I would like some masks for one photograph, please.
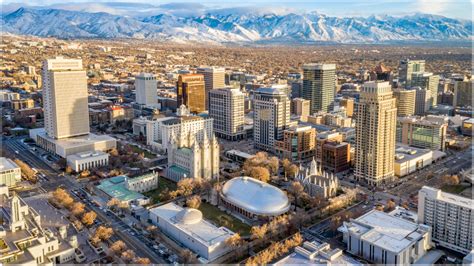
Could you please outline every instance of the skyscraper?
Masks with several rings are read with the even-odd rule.
[[[433,73],[423,72],[424,73],[419,72],[421,73],[413,73],[412,75],[411,86],[417,86],[425,89],[430,91],[431,93],[431,105],[429,106],[436,106],[437,104],[438,87],[439,83],[439,76],[437,75],[433,75]]]
[[[412,88],[416,91],[415,104],[415,114],[418,115],[424,115],[430,108],[432,102],[431,97],[432,99],[431,91],[420,87],[414,87],[416,88]]]
[[[150,105],[157,105],[157,83],[156,78],[153,74],[147,73],[141,73],[135,77],[136,100],[137,104]]]
[[[254,121],[254,143],[256,147],[266,150],[273,151],[275,145],[275,141],[283,139],[283,132],[287,127],[290,121],[290,101],[285,93],[276,88],[260,88],[255,91],[253,103],[254,109],[253,119]]]
[[[474,81],[471,80],[467,81],[456,81],[454,87],[454,91],[453,106],[456,107],[458,106],[463,107],[469,106],[473,107],[474,106],[473,101],[473,94],[474,90],[473,86],[473,82]]]
[[[305,64],[303,67],[303,83],[302,96],[303,98],[311,101],[311,105],[310,112],[313,113],[320,111],[331,112],[331,107],[334,100],[336,83],[336,64]]]
[[[177,105],[179,106],[184,105],[188,107],[189,111],[195,113],[199,113],[207,110],[205,101],[206,101],[204,76],[200,74],[183,74],[178,77],[177,88]]]
[[[210,107],[209,106],[209,101],[208,99],[209,95],[209,91],[213,89],[226,87],[225,86],[225,68],[217,67],[203,67],[197,69],[196,73],[204,75],[205,85],[206,108]]]
[[[87,76],[82,67],[82,60],[78,59],[65,59],[61,56],[54,59],[48,59],[43,62],[43,98],[44,120],[46,134],[50,137],[56,139],[85,135],[90,132],[89,126],[88,105]]]
[[[396,99],[397,105],[397,115],[400,116],[407,116],[414,115],[415,111],[416,91],[417,90],[395,89],[394,88],[393,93]]]
[[[385,180],[390,180],[394,175],[395,142],[397,110],[396,105],[396,100],[393,96],[392,90],[389,82],[366,82],[363,86],[360,95],[360,99],[356,106],[356,125],[355,170],[355,177],[360,180],[366,180],[368,184],[377,186],[383,184]]]
[[[420,72],[424,72],[425,70],[425,60],[413,60],[408,59],[400,61],[399,76],[399,80],[398,80],[400,84],[403,84],[408,87],[411,86],[411,82],[412,74],[415,73]]]
[[[209,92],[209,116],[214,119],[213,125],[216,136],[231,140],[238,140],[244,138],[244,94],[238,89],[223,88],[219,89],[214,89]]]

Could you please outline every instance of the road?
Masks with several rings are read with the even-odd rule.
[[[6,153],[13,155],[36,169],[41,174],[45,177],[40,177],[39,181],[42,189],[46,192],[50,192],[61,186],[70,191],[82,189],[82,185],[68,177],[63,175],[62,173],[55,169],[42,158],[31,150],[26,144],[22,143],[21,138],[11,138],[3,141],[3,148],[7,149]],[[102,210],[83,200],[77,197],[74,193],[69,193],[77,199],[84,203],[87,207],[97,213],[99,219],[102,223],[106,224],[110,223],[116,234],[115,240],[121,239],[126,243],[128,247],[132,248],[139,257],[147,257],[154,263],[167,263],[164,259],[160,257],[156,251],[152,249],[152,245],[141,236],[139,238],[137,233],[134,237],[127,231],[123,230],[124,228],[132,230],[131,228],[116,217],[108,216]]]

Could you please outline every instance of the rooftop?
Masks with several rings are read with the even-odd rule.
[[[10,170],[12,169],[19,168],[19,166],[14,163],[15,162],[10,159],[5,157],[0,157],[0,171]]]
[[[285,193],[276,187],[250,177],[242,176],[244,177],[236,177],[225,183],[222,189],[222,195],[225,199],[233,204],[250,212],[259,215],[272,216],[279,215],[288,211],[290,207],[290,204],[288,198]]]
[[[116,198],[121,201],[128,202],[146,197],[139,193],[129,190],[124,186],[125,178],[128,177],[121,175],[123,176],[118,176],[101,181],[97,188],[103,191],[112,198]]]
[[[413,160],[414,159],[419,158],[425,155],[429,154],[433,155],[433,151],[432,151],[428,149],[415,148],[410,146],[404,145],[399,145],[399,143],[396,147],[395,154],[395,161],[398,163],[402,163]]]
[[[37,128],[33,129],[30,129],[30,132],[35,132],[33,133],[47,140],[65,149],[83,146],[99,142],[116,141],[114,138],[107,135],[98,135],[91,133],[86,135],[73,137],[69,138],[59,139],[55,139],[48,136],[44,128]]]
[[[474,208],[474,200],[469,198],[449,193],[443,192],[442,190],[427,186],[423,186],[421,190],[419,192],[420,194],[424,194],[432,198],[442,201],[465,208],[473,210]]]
[[[71,160],[75,161],[76,160],[80,160],[86,158],[91,158],[103,156],[108,156],[108,153],[100,151],[85,151],[87,152],[82,152],[74,154],[68,156],[68,159]]]

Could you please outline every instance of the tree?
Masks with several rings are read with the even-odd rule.
[[[264,224],[260,226],[253,226],[251,229],[251,233],[252,239],[263,239],[265,236],[268,230],[268,225],[266,224]]]
[[[146,265],[151,264],[151,262],[149,258],[141,257],[137,258],[136,258],[134,262],[137,264],[141,264]]]
[[[444,184],[451,185],[458,185],[460,182],[460,180],[458,176],[456,175],[447,175],[443,176],[442,180]]]
[[[22,176],[27,180],[31,182],[36,183],[37,181],[36,172],[27,164],[19,159],[14,159],[14,162],[20,167],[21,173]]]
[[[52,194],[54,201],[64,207],[68,207],[72,205],[74,201],[72,197],[63,189],[59,187],[52,193]]]
[[[253,167],[250,171],[250,176],[263,182],[268,182],[270,178],[270,174],[268,169],[263,167],[257,166],[258,167]]]
[[[294,165],[296,164],[291,164],[288,170],[288,171],[287,175],[291,177],[296,177],[294,176],[298,173],[299,169],[298,166]]]
[[[199,195],[195,195],[195,196],[190,197],[186,202],[187,207],[195,209],[198,209],[201,203],[201,197]]]
[[[136,256],[134,251],[129,249],[121,253],[121,259],[125,261],[123,262],[129,263],[133,261],[134,259],[135,261]]]
[[[394,209],[395,209],[396,205],[395,201],[393,199],[389,199],[389,201],[388,199],[385,207],[386,211],[390,211]]]
[[[114,253],[113,254],[117,255],[122,253],[122,252],[126,250],[127,247],[125,243],[121,240],[116,240],[110,247],[110,251]]]
[[[148,227],[147,225],[146,231],[150,233],[152,236],[156,237],[156,236],[158,232],[158,228],[154,225],[149,225]]]
[[[76,220],[75,219],[73,223],[74,227],[78,230],[76,231],[81,231],[83,228],[83,224],[80,222],[82,221]]]
[[[292,182],[289,188],[289,192],[292,194],[295,200],[294,205],[295,203],[295,209],[296,211],[297,203],[297,199],[303,195],[304,194],[304,188],[301,184],[301,183],[297,181],[293,181],[295,182]]]
[[[82,218],[82,223],[88,226],[92,225],[97,217],[97,215],[94,211],[90,211],[86,213],[85,213]]]
[[[196,257],[194,253],[188,249],[183,249],[181,253],[180,256],[183,260],[183,263],[188,264],[194,264],[196,261]]]
[[[112,198],[107,202],[107,206],[112,209],[117,207],[120,203],[120,201],[116,198]]]
[[[107,241],[113,234],[113,230],[114,229],[103,226],[99,226],[96,230],[94,234],[94,236],[103,241]]]
[[[75,216],[79,216],[83,213],[85,212],[85,205],[83,203],[77,202],[71,205],[71,213]]]
[[[242,240],[239,234],[237,233],[235,233],[235,234],[225,240],[224,244],[230,247],[235,248],[241,245],[242,244]]]
[[[272,175],[274,175],[278,173],[279,163],[279,161],[277,157],[274,156],[270,158],[268,162],[268,167]]]
[[[379,211],[384,211],[384,206],[380,205],[378,205],[374,208]]]
[[[67,166],[65,169],[65,171],[67,174],[71,174],[73,171],[72,167],[71,166]]]
[[[91,173],[90,172],[88,169],[86,169],[82,171],[80,175],[82,177],[86,177],[90,176]]]
[[[177,190],[179,193],[180,194],[187,197],[187,196],[191,195],[194,189],[195,185],[192,178],[186,178],[181,180],[177,183]]]

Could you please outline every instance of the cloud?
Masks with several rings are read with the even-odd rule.
[[[450,1],[444,0],[417,0],[416,3],[415,8],[420,12],[432,14],[443,14],[448,9],[450,5]]]

